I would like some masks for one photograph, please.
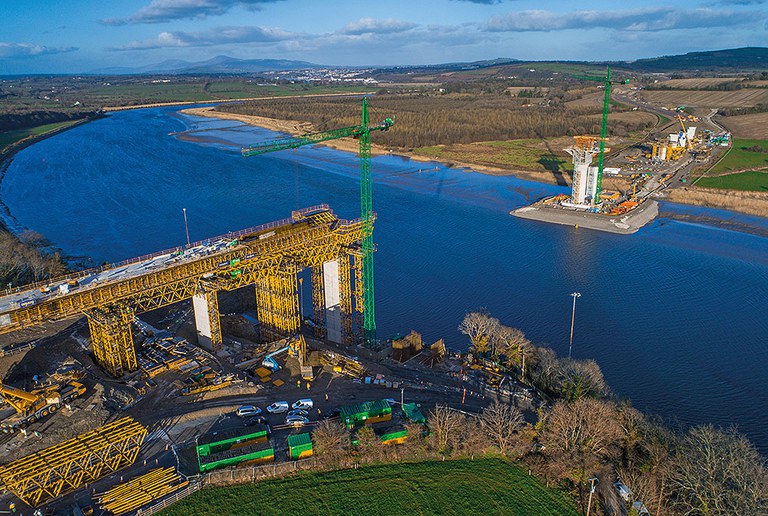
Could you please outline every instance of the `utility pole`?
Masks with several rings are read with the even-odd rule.
[[[186,236],[187,242],[187,247],[191,246],[189,233],[188,226],[187,216],[186,212],[186,208],[183,208],[183,215],[184,219]]]
[[[589,480],[591,484],[587,510],[586,516],[590,515],[592,497],[595,490],[596,485],[599,483],[599,479],[595,477],[594,477],[587,479]]]
[[[573,297],[572,316],[570,332],[569,349],[569,355],[568,353],[569,360],[572,356],[572,347],[574,330],[576,302],[577,298],[581,296],[581,293],[577,292],[574,292],[570,294]]]

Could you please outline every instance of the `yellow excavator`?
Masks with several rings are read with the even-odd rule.
[[[7,433],[14,432],[51,414],[64,405],[84,394],[86,390],[83,384],[73,380],[69,380],[56,385],[48,385],[44,387],[35,389],[30,392],[0,382],[0,397],[14,409],[17,413],[0,422],[0,429]]]

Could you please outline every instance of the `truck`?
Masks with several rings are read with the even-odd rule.
[[[0,430],[6,433],[13,433],[53,413],[64,405],[81,396],[86,392],[85,385],[73,380],[68,380],[63,382],[34,389],[29,392],[0,382],[0,397],[15,410],[14,414],[0,422]]]

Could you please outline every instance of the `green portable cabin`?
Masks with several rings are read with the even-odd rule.
[[[420,410],[416,403],[402,404],[402,411],[405,418],[413,422],[424,424],[426,423],[426,419]]]
[[[313,454],[313,444],[309,433],[305,432],[300,434],[290,435],[287,440],[289,449],[289,454],[291,459],[300,459],[314,455]]]
[[[274,450],[272,446],[269,442],[259,442],[245,446],[218,452],[203,456],[198,455],[199,472],[206,472],[218,468],[230,466],[246,462],[269,462],[274,460]]]
[[[245,445],[266,442],[270,431],[266,425],[258,424],[246,429],[236,429],[217,433],[207,434],[199,438],[196,445],[196,449],[198,456],[205,456]]]
[[[385,400],[369,401],[354,405],[340,408],[340,419],[348,428],[352,428],[366,424],[370,424],[382,421],[387,421],[391,419],[392,412],[390,404]]]
[[[382,444],[387,445],[402,444],[407,438],[407,431],[405,428],[396,430],[392,429],[379,436]]]

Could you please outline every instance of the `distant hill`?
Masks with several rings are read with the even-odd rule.
[[[239,59],[227,56],[218,56],[208,60],[197,62],[191,62],[180,60],[169,60],[159,63],[132,68],[128,67],[113,67],[94,70],[89,73],[104,75],[130,75],[163,73],[172,74],[227,74],[259,73],[269,71],[279,71],[324,68],[324,66],[308,62],[278,59]]]
[[[743,48],[697,52],[692,52],[682,55],[676,55],[642,59],[630,62],[616,63],[617,66],[643,72],[660,72],[726,69],[731,70],[768,70],[768,47],[745,47]]]

